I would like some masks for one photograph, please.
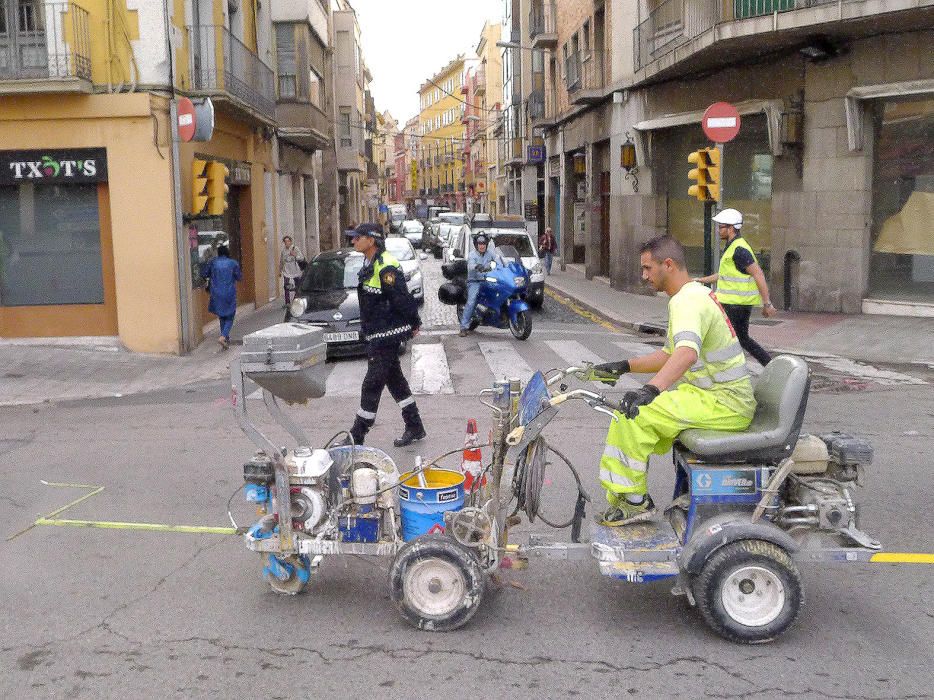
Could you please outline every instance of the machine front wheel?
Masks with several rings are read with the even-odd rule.
[[[526,311],[521,311],[516,314],[515,322],[511,318],[509,324],[510,330],[514,337],[519,340],[526,340],[530,335],[532,331],[532,322],[530,314]]]
[[[291,555],[284,557],[279,557],[269,554],[267,558],[267,565],[264,569],[264,575],[272,590],[276,593],[284,595],[296,595],[303,592],[309,580],[311,567],[309,557],[305,555]]]
[[[406,621],[421,630],[443,632],[455,630],[467,623],[478,609],[485,589],[484,573],[474,555],[446,535],[424,535],[406,544],[395,556],[389,574],[392,601]]]
[[[804,598],[800,574],[788,553],[776,544],[760,540],[742,540],[722,547],[708,559],[693,585],[694,597],[707,624],[716,632],[730,641],[741,643],[760,643],[770,641],[784,632],[796,619]]]

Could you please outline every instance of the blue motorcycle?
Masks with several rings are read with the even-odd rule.
[[[476,307],[469,328],[472,330],[481,325],[491,326],[497,328],[508,328],[516,339],[523,340],[528,338],[532,330],[530,307],[524,297],[529,286],[529,277],[517,254],[512,256],[507,245],[498,251],[506,262],[505,266],[496,266],[486,272],[481,284]],[[466,281],[467,269],[465,260],[459,259],[442,266],[444,277],[453,281],[441,285],[438,292],[439,300],[443,303],[456,306],[459,318],[467,301]]]

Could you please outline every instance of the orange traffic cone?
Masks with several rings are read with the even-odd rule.
[[[466,433],[462,461],[461,470],[465,476],[465,488],[468,493],[472,491],[474,487],[475,481],[479,478],[482,471],[482,454],[479,445],[479,439],[476,419],[470,418],[467,423]],[[487,483],[485,475],[482,479],[481,484]]]

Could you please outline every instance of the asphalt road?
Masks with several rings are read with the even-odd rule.
[[[389,602],[385,562],[353,558],[326,560],[304,595],[288,598],[273,595],[261,579],[259,555],[248,552],[236,537],[39,526],[0,544],[3,614],[0,618],[0,697],[481,697],[821,697],[844,698],[931,697],[934,662],[934,570],[924,566],[854,565],[803,568],[807,604],[794,628],[770,646],[730,645],[707,630],[696,612],[670,593],[670,584],[625,584],[601,577],[595,564],[534,561],[526,571],[504,570],[468,627],[450,634],[421,633],[404,624]],[[88,491],[40,482],[103,485],[105,490],[68,510],[61,518],[225,526],[227,497],[242,483],[241,466],[253,449],[233,419],[224,383],[208,383],[160,393],[117,399],[0,409],[0,535],[9,536]],[[870,438],[877,458],[860,493],[863,527],[894,551],[934,551],[930,466],[934,452],[934,393],[928,384],[813,394],[805,423],[810,432],[845,430]],[[480,344],[506,344],[532,368],[553,366],[579,344],[606,358],[618,344],[652,341],[618,334],[582,319],[549,299],[525,345],[492,330],[460,339],[446,328],[417,342],[442,344],[454,393],[418,397],[430,436],[415,449],[395,450],[390,441],[402,428],[396,407],[386,397],[370,442],[387,449],[401,467],[462,445],[466,418],[477,416],[484,434],[491,420],[476,396],[493,372]],[[597,497],[596,466],[606,432],[606,418],[579,406],[564,410],[545,433],[590,478],[587,487]],[[341,394],[289,410],[318,443],[350,423],[356,400]],[[567,475],[557,470],[546,480],[544,509],[558,519],[571,511],[573,487]],[[653,458],[649,487],[661,507],[673,483],[669,458]],[[247,521],[251,512],[239,495],[234,498],[235,517]],[[548,530],[538,522],[523,532]]]

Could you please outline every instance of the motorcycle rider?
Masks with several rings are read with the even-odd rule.
[[[721,305],[707,287],[691,279],[686,268],[684,252],[680,242],[664,234],[649,240],[640,249],[643,280],[669,295],[667,339],[664,348],[647,355],[593,367],[594,379],[613,384],[626,372],[655,373],[641,389],[625,393],[618,419],[611,422],[600,466],[600,479],[610,506],[602,515],[600,523],[613,526],[649,520],[656,510],[647,490],[647,470],[650,455],[667,452],[681,431],[691,428],[737,431],[745,430],[753,418],[756,404],[743,350]]]
[[[415,401],[401,367],[399,358],[401,343],[417,334],[421,323],[416,302],[408,291],[405,278],[399,262],[385,250],[382,225],[374,223],[363,223],[355,229],[352,240],[354,249],[367,258],[359,274],[358,294],[362,331],[367,342],[368,369],[362,384],[360,406],[350,432],[355,444],[363,444],[366,434],[374,423],[383,389],[387,388],[401,409],[405,427],[403,435],[394,441],[395,446],[402,447],[427,436]]]
[[[478,294],[486,273],[491,270],[491,263],[495,262],[497,266],[504,266],[504,262],[487,235],[483,233],[479,233],[473,237],[474,250],[469,253],[467,263],[467,298],[460,322],[460,336],[466,336],[470,331],[470,322],[476,307]]]

